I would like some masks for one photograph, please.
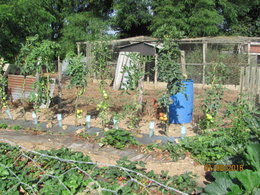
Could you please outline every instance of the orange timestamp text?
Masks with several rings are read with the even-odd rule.
[[[205,164],[204,166],[204,170],[207,171],[243,171],[244,169],[244,165],[235,165],[233,164],[229,165],[217,164],[213,165],[209,164]]]

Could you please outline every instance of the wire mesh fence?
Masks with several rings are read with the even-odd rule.
[[[121,165],[113,165],[102,163],[92,162],[89,157],[77,152],[69,152],[68,149],[64,149],[48,151],[37,151],[31,150],[20,145],[18,147],[14,142],[0,138],[0,194],[159,194],[159,192],[170,194],[187,194],[171,186],[170,187],[171,180],[167,180],[167,176],[162,177],[159,182],[153,174],[147,175],[143,172],[139,171],[130,162],[130,166],[127,166],[127,161],[122,161]]]

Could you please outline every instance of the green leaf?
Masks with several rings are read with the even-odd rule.
[[[248,147],[247,145],[247,153],[245,155],[247,159],[247,160],[251,166],[253,166],[254,169],[258,171],[260,171],[260,144],[258,143],[254,144],[250,144]]]
[[[254,189],[255,188],[260,186],[260,172],[253,172],[252,170],[248,170],[248,169],[241,172],[231,172],[230,174],[231,178],[235,178],[238,179],[246,190],[246,192],[252,192]]]
[[[243,192],[238,185],[234,185],[229,188],[231,191],[226,194],[228,195],[234,195],[234,194],[238,195],[243,194]]]
[[[231,179],[228,175],[228,174],[220,172],[215,172],[212,174],[215,179],[216,179],[215,182],[212,183],[206,186],[204,190],[205,190],[206,194],[217,195],[224,195],[228,193],[229,192],[228,190],[233,184],[232,180]]]

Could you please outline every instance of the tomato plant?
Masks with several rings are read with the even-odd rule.
[[[219,112],[221,108],[222,102],[223,104],[224,90],[223,83],[226,78],[228,77],[228,73],[229,71],[226,65],[222,63],[218,63],[214,64],[211,71],[210,71],[206,81],[207,81],[207,83],[210,87],[205,93],[202,108],[203,115],[202,118],[199,123],[200,128],[204,131],[205,130],[210,128],[214,128],[219,126],[222,119],[219,120],[220,117],[218,117],[220,113]]]
[[[22,47],[19,54],[17,62],[20,65],[21,73],[24,76],[23,93],[25,88],[26,83],[25,79],[27,75],[36,75],[37,80],[34,84],[34,93],[32,93],[30,98],[34,105],[34,109],[36,113],[39,108],[43,103],[47,103],[47,108],[50,101],[50,83],[51,85],[50,77],[50,73],[55,70],[55,65],[53,61],[56,55],[59,48],[58,44],[54,42],[46,40],[39,42],[37,36],[33,37],[29,37],[26,42]],[[47,75],[46,79],[40,78],[44,70]],[[48,114],[48,120],[49,118],[49,111]]]
[[[110,114],[109,108],[110,106],[108,101],[109,97],[108,93],[106,89],[107,84],[106,79],[110,78],[109,60],[111,60],[112,55],[109,47],[109,43],[107,38],[101,35],[101,39],[95,42],[94,43],[92,48],[93,58],[94,56],[92,63],[92,71],[93,71],[96,78],[99,79],[99,89],[101,96],[102,100],[97,105],[97,109],[99,112],[99,116],[101,119],[102,126],[108,125],[107,124],[111,121],[110,117],[109,112]]]
[[[140,119],[140,115],[142,114],[143,110],[143,102],[144,84],[145,68],[145,64],[151,60],[148,56],[143,56],[139,54],[141,53],[129,53],[128,56],[129,57],[131,61],[130,66],[124,66],[123,68],[123,72],[126,76],[125,77],[127,80],[127,82],[123,84],[122,88],[124,89],[124,92],[128,93],[129,89],[135,92],[134,99],[131,106],[130,104],[128,107],[124,107],[129,109],[128,120],[129,118],[128,126],[131,128],[135,128],[138,126]]]
[[[75,125],[77,125],[77,118],[83,113],[79,110],[78,109],[78,101],[81,95],[82,96],[84,94],[86,86],[87,86],[87,76],[88,70],[85,63],[83,62],[82,61],[82,55],[69,54],[67,57],[69,63],[67,72],[70,77],[70,83],[69,87],[73,87],[72,86],[76,87],[76,92],[75,111]]]

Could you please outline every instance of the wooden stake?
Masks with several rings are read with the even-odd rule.
[[[62,86],[61,82],[62,78],[62,66],[60,60],[60,56],[58,56],[58,93],[60,98],[62,98]]]
[[[154,81],[155,87],[157,85],[158,71],[158,55],[156,52],[155,57],[155,70],[154,77]]]
[[[205,83],[205,78],[206,74],[205,76],[206,68],[206,55],[207,43],[205,40],[203,43],[203,75],[202,82],[204,87]]]
[[[181,51],[181,64],[182,74],[185,78],[186,80],[187,78],[186,68],[185,55],[185,51]]]

